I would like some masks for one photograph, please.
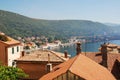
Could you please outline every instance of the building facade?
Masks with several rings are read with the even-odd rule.
[[[4,65],[10,66],[14,66],[15,64],[14,60],[20,57],[21,55],[21,45],[19,41],[15,40],[12,38],[11,38],[8,36],[4,34],[0,34],[0,36],[6,38],[6,41],[2,40],[2,39],[1,37],[0,44],[0,62]]]
[[[54,66],[55,67],[57,65],[58,65],[68,60],[70,58],[63,53],[56,52],[48,50],[37,50],[35,51],[34,51],[28,54],[23,55],[21,58],[17,59],[16,60],[17,67],[18,67],[25,71],[25,74],[26,72],[29,76],[30,77],[26,79],[28,80],[37,80],[44,75],[50,72]]]

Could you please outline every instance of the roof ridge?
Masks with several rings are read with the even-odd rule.
[[[65,61],[65,60],[56,54],[55,53],[54,51],[49,50],[50,52],[58,57],[64,61]]]
[[[98,80],[115,80],[114,76],[105,68],[89,58],[84,55],[80,54],[77,55],[69,60],[57,66],[61,68],[56,70],[55,71],[50,73],[47,75],[46,75],[39,80],[46,80],[50,78],[52,80],[58,77],[59,76],[60,76],[65,73],[69,72],[76,75],[76,76],[80,76],[78,77],[89,80],[95,80],[93,79]],[[100,73],[105,73],[103,74]]]
[[[77,59],[80,54],[78,55],[76,55],[75,58],[71,64],[68,69],[70,72],[69,68],[70,69],[73,64]]]

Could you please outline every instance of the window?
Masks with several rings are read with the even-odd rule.
[[[12,54],[14,54],[14,48],[12,48]]]
[[[16,67],[16,62],[14,61],[12,61],[12,67]]]
[[[17,52],[19,52],[19,47],[17,45]]]

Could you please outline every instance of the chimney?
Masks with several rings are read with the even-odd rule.
[[[77,44],[76,52],[78,53],[76,53],[77,55],[81,53],[81,43],[79,42],[75,43]]]
[[[50,63],[50,54],[48,54],[48,63]]]
[[[102,65],[107,68],[108,67],[107,62],[107,44],[105,43],[101,45],[101,49],[102,59]]]
[[[52,71],[52,64],[50,62],[50,54],[48,54],[48,62],[46,66],[46,70],[48,73]]]
[[[117,50],[118,48],[118,53],[120,53],[120,46],[118,46],[118,47]]]
[[[68,58],[68,52],[66,51],[64,51],[64,57],[67,58]]]

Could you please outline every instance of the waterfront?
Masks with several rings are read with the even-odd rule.
[[[93,42],[95,43],[92,42],[90,43],[82,43],[81,47],[83,52],[98,52],[99,51],[98,48],[101,47],[99,46],[105,42]],[[70,45],[72,46],[67,46],[58,48],[54,51],[63,52],[66,50],[71,56],[75,56],[76,54],[76,45]],[[112,40],[107,42],[115,44],[120,45],[120,40]]]

